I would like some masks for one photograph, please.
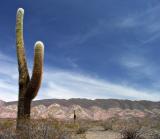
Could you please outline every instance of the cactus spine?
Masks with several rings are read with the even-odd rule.
[[[43,67],[43,66],[44,46],[42,42],[39,41],[35,43],[34,56],[34,63],[31,80],[30,78],[28,70],[26,58],[25,53],[24,43],[23,36],[23,24],[24,10],[21,8],[19,8],[17,12],[16,21],[16,39],[17,57],[18,62],[19,78],[19,91],[18,104],[17,123],[17,129],[22,129],[24,123],[23,123],[25,119],[29,119],[30,117],[31,102],[36,96],[40,87],[42,77]]]

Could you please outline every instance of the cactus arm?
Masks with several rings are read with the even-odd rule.
[[[35,45],[34,56],[34,64],[32,74],[31,80],[28,85],[26,93],[26,97],[30,99],[34,99],[36,96],[40,87],[42,78],[43,67],[44,51],[44,46],[42,42],[38,41],[38,43],[37,41]]]
[[[24,10],[21,8],[19,8],[17,12],[16,21],[16,39],[17,55],[18,63],[19,77],[19,81],[20,87],[22,86],[26,86],[29,81],[29,75],[27,65],[25,53],[24,47],[23,32],[23,24]]]

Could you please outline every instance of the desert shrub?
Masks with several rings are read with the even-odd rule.
[[[78,134],[84,134],[88,129],[88,127],[82,126],[83,127],[79,127],[76,132]]]
[[[127,129],[123,129],[121,132],[121,137],[122,135],[121,139],[145,139],[140,135],[142,135],[141,131],[139,129],[129,128],[125,128]]]
[[[112,117],[114,118],[110,118],[106,121],[102,121],[101,124],[101,125],[104,129],[105,130],[113,130],[114,126],[118,120],[116,117]]]
[[[142,126],[140,122],[138,122],[140,121],[134,118],[130,118],[132,119],[123,120],[123,122],[121,122],[121,129],[120,131],[121,135],[121,139],[144,139],[142,136],[144,132],[144,130],[142,130]]]
[[[78,121],[77,125],[78,123],[78,128],[76,129],[76,133],[79,134],[84,134],[90,127],[90,126],[89,122],[85,121],[81,120],[83,121]]]
[[[79,125],[78,123],[74,123],[69,121],[67,122],[65,122],[64,125],[65,129],[68,130],[74,131],[74,130],[78,129]]]
[[[154,134],[156,135],[152,135],[151,138],[152,139],[160,139],[160,135],[158,134]]]
[[[55,120],[32,120],[29,122],[25,123],[24,129],[25,129],[24,131],[20,131],[16,132],[15,129],[10,130],[9,128],[5,130],[2,131],[4,132],[0,132],[0,139],[70,139],[71,137],[71,135],[64,130],[64,126],[59,122]]]
[[[156,131],[153,131],[151,135],[150,136],[151,139],[160,139],[160,132]]]
[[[0,133],[0,139],[17,139],[18,138],[15,132],[16,131],[10,128],[9,128],[7,129],[6,129],[1,132]]]
[[[0,130],[11,128],[15,125],[15,122],[12,120],[6,120],[8,119],[2,121],[1,119],[0,124]]]
[[[147,117],[140,118],[139,120],[139,124],[140,122],[141,126],[151,128],[149,129],[153,129],[160,130],[160,120],[157,116],[155,117],[145,116]]]
[[[101,125],[104,129],[105,130],[112,130],[112,123],[113,125],[112,121],[106,121],[101,124]]]
[[[0,139],[16,139],[17,137],[15,131],[15,127],[16,123],[15,120],[5,119],[1,119],[0,122]]]
[[[65,139],[63,138],[67,139],[69,138],[69,134],[65,132],[63,125],[59,122],[55,120],[51,121],[53,120],[45,120],[41,121],[31,121],[31,123],[29,123],[27,128],[25,128],[29,130],[25,131],[28,133],[26,134],[29,139],[54,139],[52,138],[57,139]]]
[[[152,126],[149,126],[153,129],[160,130],[160,119],[158,117],[150,119],[150,125]]]

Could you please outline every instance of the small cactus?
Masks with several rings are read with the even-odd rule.
[[[76,122],[76,118],[77,118],[75,109],[74,112],[74,124]]]
[[[43,66],[44,48],[44,47],[43,43],[39,41],[35,43],[34,56],[34,63],[31,80],[30,78],[28,70],[26,58],[25,53],[24,43],[23,36],[23,22],[24,10],[21,8],[19,8],[17,12],[16,21],[16,47],[18,64],[19,76],[19,91],[18,104],[17,123],[17,129],[22,129],[24,123],[23,123],[25,119],[29,119],[30,117],[31,103],[32,101],[36,96],[40,87],[42,78]]]

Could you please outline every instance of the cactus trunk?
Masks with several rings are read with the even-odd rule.
[[[31,107],[31,103],[32,101],[36,96],[40,87],[42,77],[43,67],[43,60],[44,50],[44,46],[42,42],[38,42],[35,44],[34,57],[34,63],[32,75],[31,80],[30,78],[28,70],[26,58],[25,53],[23,35],[23,22],[24,10],[21,8],[19,8],[17,12],[16,21],[16,39],[17,57],[18,62],[19,78],[19,91],[18,104],[17,123],[17,129],[23,129],[24,127],[24,120],[29,119],[30,117]]]

